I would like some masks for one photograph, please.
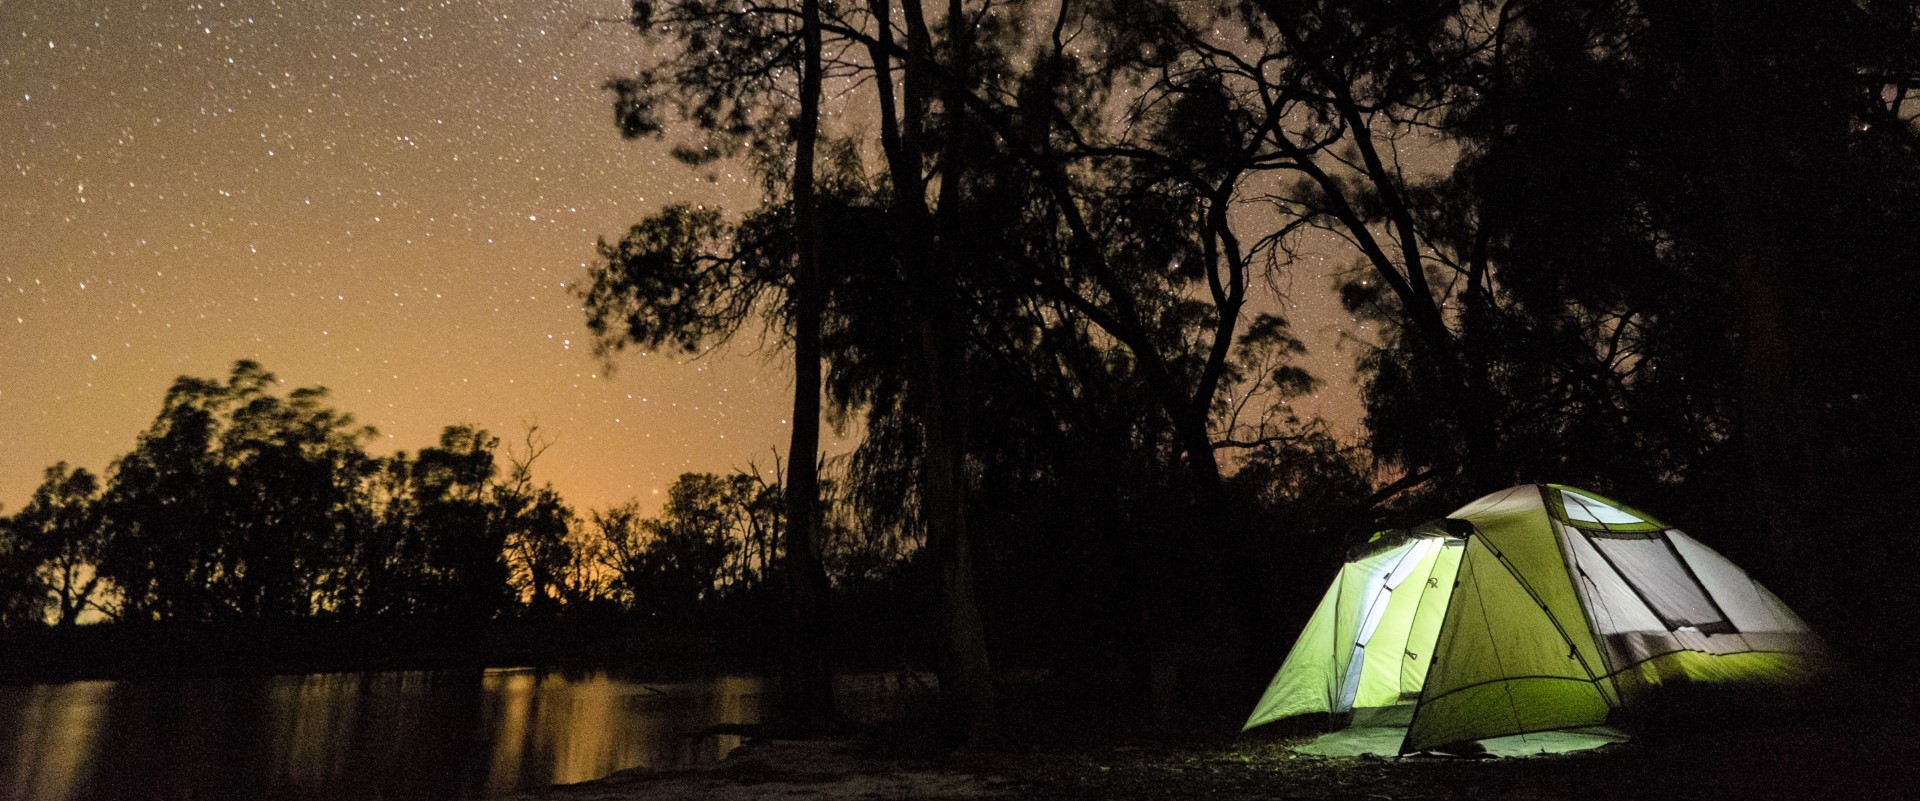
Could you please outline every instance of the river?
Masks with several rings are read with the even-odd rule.
[[[93,801],[97,799],[439,799],[476,797],[524,788],[589,780],[628,768],[671,768],[715,762],[739,744],[737,735],[700,735],[715,724],[755,724],[771,702],[769,682],[763,677],[724,674],[697,681],[640,682],[600,673],[568,674],[530,669],[459,670],[0,685],[0,801]],[[842,708],[854,719],[878,719],[899,714],[919,696],[926,680],[909,674],[877,673],[842,677],[837,691]]]

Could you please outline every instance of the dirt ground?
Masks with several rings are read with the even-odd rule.
[[[754,741],[712,768],[664,773],[627,772],[593,782],[510,796],[518,801],[572,801],[790,799],[798,801],[883,801],[894,799],[1339,799],[1399,801],[1403,799],[1562,799],[1588,801],[1659,799],[1920,799],[1920,779],[1911,706],[1881,714],[1868,713],[1781,722],[1728,722],[1634,740],[1576,754],[1514,758],[1410,757],[1398,758],[1309,756],[1290,750],[1308,737],[1151,732],[1114,729],[1056,731],[1016,749],[930,757],[911,754],[910,737],[882,734],[826,741]]]

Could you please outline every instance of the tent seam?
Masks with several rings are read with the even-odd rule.
[[[1580,654],[1577,644],[1573,641],[1561,622],[1531,585],[1519,573],[1517,569],[1500,550],[1489,545],[1489,550],[1499,562],[1540,609],[1561,637],[1563,642],[1569,646],[1570,654],[1588,676],[1588,681],[1597,683],[1600,678],[1587,663],[1584,655]],[[1595,644],[1597,651],[1598,647],[1597,640]]]

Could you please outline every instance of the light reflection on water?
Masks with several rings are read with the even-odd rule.
[[[740,744],[739,736],[699,734],[715,724],[754,724],[769,703],[765,678],[726,674],[702,681],[633,682],[600,673],[568,675],[531,669],[482,670],[320,674],[257,678],[215,678],[0,686],[0,801],[91,801],[95,799],[328,799],[461,798],[551,784],[585,781],[632,767],[668,768],[713,762]],[[886,673],[842,677],[839,689],[842,707],[856,720],[892,717],[917,698],[922,678]]]

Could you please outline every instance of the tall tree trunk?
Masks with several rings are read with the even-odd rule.
[[[1767,55],[1754,32],[1783,16],[1768,3],[1758,10],[1716,2],[1711,5],[1714,61],[1718,80],[1717,123],[1724,133],[1720,177],[1725,206],[1726,260],[1733,291],[1739,384],[1739,430],[1744,458],[1744,529],[1762,542],[1772,581],[1795,606],[1830,620],[1831,582],[1826,570],[1828,555],[1815,545],[1806,502],[1807,466],[1814,455],[1807,440],[1813,420],[1802,414],[1796,383],[1806,379],[1804,360],[1791,323],[1791,268],[1776,224],[1785,201],[1770,170],[1762,166],[1782,138],[1776,133],[1799,111],[1793,98],[1762,75]]]
[[[966,422],[968,403],[952,299],[950,275],[930,276],[928,298],[936,308],[923,312],[918,329],[923,357],[928,362],[924,427],[926,447],[922,492],[930,546],[939,567],[939,632],[943,643],[940,670],[943,728],[948,739],[971,747],[984,745],[993,739],[995,728],[995,694],[973,574],[972,549],[967,525]]]
[[[969,407],[965,383],[964,332],[960,320],[960,265],[953,256],[963,202],[962,184],[965,120],[964,87],[934,78],[932,32],[920,0],[900,0],[906,23],[908,57],[904,73],[905,105],[898,127],[883,119],[883,140],[890,140],[889,161],[896,189],[894,210],[903,224],[901,254],[923,254],[926,259],[913,269],[919,315],[916,332],[924,363],[922,422],[926,448],[921,478],[922,508],[928,530],[928,545],[939,570],[938,631],[943,734],[951,741],[974,747],[988,744],[996,735],[995,692],[973,574],[972,545],[967,527],[966,422]],[[922,176],[924,131],[936,82],[948,129],[941,161],[942,176],[937,214],[929,210]],[[971,52],[970,29],[955,23],[948,70],[957,76],[966,74]],[[890,79],[881,69],[883,115],[892,112]],[[960,0],[949,0],[948,20],[960,20],[963,10]],[[869,0],[884,25],[885,0]],[[876,65],[886,61],[875,49]]]
[[[1250,535],[1251,527],[1228,490],[1208,429],[1209,415],[1196,404],[1174,410],[1171,416],[1178,445],[1185,451],[1195,492],[1191,514],[1192,528],[1209,547],[1213,568],[1219,571],[1221,588],[1233,614],[1235,623],[1243,638],[1244,679],[1253,683],[1267,680],[1280,665],[1283,642],[1271,602],[1272,593],[1259,569],[1265,560],[1256,552],[1259,546]]]
[[[804,47],[793,190],[798,261],[793,283],[795,383],[788,473],[785,492],[788,532],[784,561],[788,599],[788,632],[782,676],[782,723],[792,735],[812,735],[829,729],[833,715],[832,673],[828,658],[827,606],[830,589],[821,558],[818,466],[821,369],[820,321],[824,304],[815,174],[821,81],[821,30],[819,0],[802,0]]]

